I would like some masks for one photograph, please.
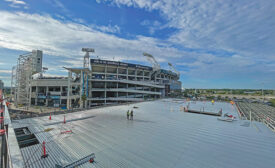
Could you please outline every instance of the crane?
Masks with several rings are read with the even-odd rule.
[[[178,78],[180,76],[180,72],[176,70],[172,64],[168,62],[168,66],[169,65],[172,70],[173,68],[173,70],[177,75]]]

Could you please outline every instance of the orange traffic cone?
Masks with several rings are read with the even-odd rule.
[[[64,125],[66,123],[65,114],[64,116],[64,123],[63,121]]]

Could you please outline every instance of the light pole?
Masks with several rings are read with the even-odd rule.
[[[262,92],[263,102],[264,104],[264,82],[262,82]]]

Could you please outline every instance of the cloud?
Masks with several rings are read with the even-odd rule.
[[[189,77],[218,79],[219,78],[227,77],[235,80],[235,81],[247,78],[251,81],[253,79],[270,81],[269,86],[274,88],[275,79],[271,77],[275,75],[273,69],[275,69],[274,63],[275,61],[275,20],[273,19],[275,14],[274,0],[259,1],[255,0],[249,1],[238,1],[230,0],[226,1],[208,0],[161,0],[157,1],[153,0],[102,0],[101,2],[108,3],[119,6],[126,6],[144,9],[148,11],[158,10],[161,15],[167,22],[163,27],[173,28],[178,29],[168,39],[168,43],[184,50],[183,55],[188,56],[191,60],[185,59],[178,60],[177,64],[179,69],[189,69],[188,74]],[[146,20],[140,23],[144,26],[149,26],[150,22]],[[150,26],[149,30],[152,34],[157,30]],[[223,53],[217,52],[218,51],[223,51]]]
[[[6,2],[10,2],[14,4],[19,4],[23,5],[27,4],[23,1],[19,0],[5,0]]]
[[[140,25],[148,27],[148,28],[150,35],[153,35],[154,34],[156,30],[162,29],[164,27],[161,27],[161,23],[160,22],[156,20],[152,21],[147,20],[143,20],[140,24]]]
[[[146,26],[150,25],[150,21],[148,20],[144,20],[140,23],[142,26]]]
[[[141,54],[143,52],[148,52],[155,56],[162,65],[166,65],[168,61],[173,63],[179,71],[183,72],[183,77],[196,78],[195,82],[209,78],[212,80],[226,78],[234,81],[250,78],[246,81],[251,81],[255,79],[269,81],[270,86],[275,83],[274,75],[275,63],[275,21],[272,17],[275,15],[273,2],[272,0],[260,1],[255,0],[249,1],[240,1],[194,0],[190,1],[186,0],[97,0],[98,3],[102,3],[114,5],[140,8],[150,11],[155,11],[159,12],[162,19],[161,23],[157,21],[145,20],[139,24],[145,28],[152,34],[161,29],[168,28],[173,28],[174,32],[170,33],[167,39],[163,40],[140,35],[136,35],[133,39],[129,39],[116,36],[123,28],[116,25],[89,25],[83,20],[66,21],[65,19],[59,20],[53,18],[49,15],[33,14],[28,14],[20,12],[14,13],[4,11],[0,11],[0,46],[7,48],[19,50],[29,51],[33,49],[41,49],[45,53],[61,59],[55,59],[56,65],[65,66],[71,65],[78,66],[82,66],[82,59],[83,53],[79,50],[83,47],[90,47],[95,48],[96,52],[90,56],[93,57],[98,56],[103,59],[128,60],[139,62],[146,61]],[[162,22],[166,19],[166,23]]]
[[[146,59],[142,57],[142,52],[147,51],[154,55],[158,55],[158,61],[164,61],[171,57],[181,57],[181,53],[176,49],[156,39],[142,36],[138,36],[134,39],[130,40],[117,37],[78,23],[62,21],[57,20],[48,15],[30,14],[23,13],[21,12],[13,13],[5,11],[0,11],[1,18],[0,19],[1,24],[0,27],[0,46],[6,48],[18,50],[30,51],[33,49],[38,49],[43,50],[44,53],[55,56],[61,56],[69,59],[82,58],[83,52],[80,51],[82,47],[91,47],[95,48],[96,54],[107,59],[111,59],[114,57],[119,60],[135,60],[139,61]],[[170,56],[169,56],[165,53],[170,53]]]
[[[230,0],[226,1],[208,0],[191,0],[161,0],[157,1],[153,0],[110,0],[112,4],[131,6],[138,8],[143,8],[150,11],[153,10],[159,10],[164,18],[167,20],[166,26],[179,29],[170,37],[170,41],[186,47],[194,48],[213,49],[220,49],[230,51],[238,52],[238,54],[250,57],[263,57],[275,60],[275,42],[274,44],[275,36],[275,20],[272,19],[275,13],[273,0],[259,1],[255,0],[249,1],[236,1]],[[147,21],[141,24],[148,25]],[[109,2],[109,0],[101,0],[104,2]]]
[[[21,7],[28,8],[28,7],[25,1],[19,0],[5,0],[6,2],[10,2],[10,5],[8,6],[15,8],[20,8]]]
[[[3,79],[10,79],[12,77],[8,76],[0,76],[0,80]]]
[[[11,72],[11,70],[1,70],[0,68],[0,73],[3,74],[1,73],[10,74]]]
[[[105,26],[91,25],[92,28],[96,30],[98,30],[102,32],[111,33],[120,33],[120,27],[117,25],[112,26],[110,25]]]

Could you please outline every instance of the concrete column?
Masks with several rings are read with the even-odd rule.
[[[144,74],[145,74],[143,69],[143,82],[144,80]]]
[[[117,78],[118,80],[118,66],[116,69]]]
[[[61,100],[62,92],[62,86],[60,86],[60,96],[59,107],[60,107],[62,100],[61,102],[62,98]]]
[[[71,102],[70,97],[71,93],[70,95],[71,89],[71,81],[72,73],[70,70],[68,73],[68,78],[67,93],[67,109],[71,109]]]
[[[46,87],[46,106],[48,106],[48,93],[49,89],[47,85]]]
[[[107,95],[106,90],[107,82],[104,82],[104,104],[106,104],[106,97]]]
[[[37,105],[38,97],[38,87],[36,85],[35,96],[35,105]]]
[[[126,70],[127,76],[126,75],[127,79],[128,81],[128,66]]]
[[[118,98],[118,90],[116,93],[116,97]],[[118,82],[116,84],[117,86],[117,90],[118,88]]]
[[[85,107],[86,109],[88,106],[88,100],[87,100],[89,96],[89,72],[84,73],[86,74],[85,81],[85,86],[86,90],[85,91],[86,96]]]
[[[84,90],[83,86],[84,82],[83,84],[83,77],[84,79],[83,75],[83,71],[81,69],[80,74],[80,94],[79,92],[80,99],[80,103],[79,107],[82,108],[83,108],[83,102],[82,98],[83,88]]]
[[[127,90],[126,94],[126,98],[128,98],[128,89],[129,85],[128,87],[129,84],[127,82],[126,86]]]
[[[31,105],[32,93],[32,87],[30,83],[29,96],[29,102],[28,107],[32,106]]]
[[[107,75],[106,77],[107,69],[107,65],[105,65],[104,73],[105,77],[105,81],[106,79]]]
[[[144,101],[144,93],[142,93],[142,97]],[[145,86],[142,86],[144,92],[144,90]],[[143,79],[144,81],[144,76]]]
[[[90,97],[92,98],[93,97],[92,86],[92,81],[90,81]],[[90,102],[89,100],[89,108],[90,106],[93,101],[92,99]]]

